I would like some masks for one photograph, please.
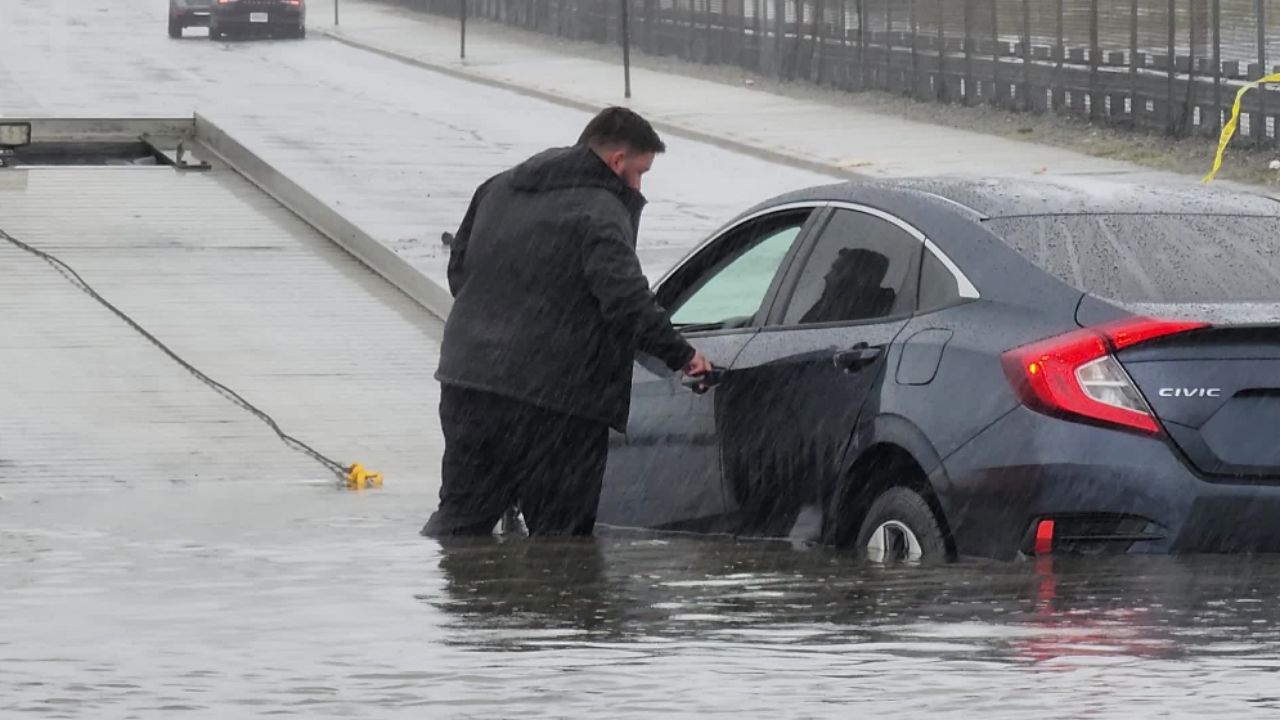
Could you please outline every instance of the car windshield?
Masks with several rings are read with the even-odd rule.
[[[1266,216],[1150,214],[1100,214],[1026,216],[989,219],[986,224],[1003,240],[1042,269],[1081,290],[1100,297],[1127,303],[1179,303],[1280,302],[1280,217]]]

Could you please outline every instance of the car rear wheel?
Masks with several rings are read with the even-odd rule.
[[[875,563],[891,564],[904,563],[910,564],[944,562],[947,558],[945,539],[932,510],[923,497],[907,487],[894,487],[883,493],[874,501],[862,523],[855,546],[859,555]]]
[[[179,18],[174,17],[170,17],[168,24],[168,34],[170,38],[178,39],[182,37],[183,35],[184,26]]]

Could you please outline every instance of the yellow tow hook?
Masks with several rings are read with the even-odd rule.
[[[349,468],[346,477],[346,481],[345,485],[347,489],[357,491],[365,490],[367,488],[381,488],[383,483],[383,477],[381,473],[367,470],[360,464],[356,463]]]

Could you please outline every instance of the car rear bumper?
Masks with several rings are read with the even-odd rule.
[[[1280,477],[1276,484],[1207,482],[1190,469],[1166,440],[1051,418],[1020,407],[991,426],[944,463],[948,477],[938,480],[936,490],[959,554],[1009,559],[1034,552],[1036,527],[1042,519],[1055,519],[1056,551],[1148,553],[1235,552],[1280,552]]]
[[[173,13],[173,17],[187,26],[203,26],[208,25],[211,13],[207,10],[192,10],[180,10]]]
[[[281,5],[248,5],[237,3],[228,5],[219,5],[214,7],[213,14],[220,28],[251,28],[261,26],[290,26],[295,27],[303,23],[305,18],[305,10],[303,6]],[[266,23],[254,23],[253,16],[264,13],[268,19]]]

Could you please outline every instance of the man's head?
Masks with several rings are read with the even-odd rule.
[[[613,172],[634,190],[639,191],[641,187],[641,177],[652,167],[656,154],[665,152],[665,145],[649,122],[633,111],[620,107],[608,107],[594,117],[586,127],[579,139],[579,144],[585,144],[600,156]]]

